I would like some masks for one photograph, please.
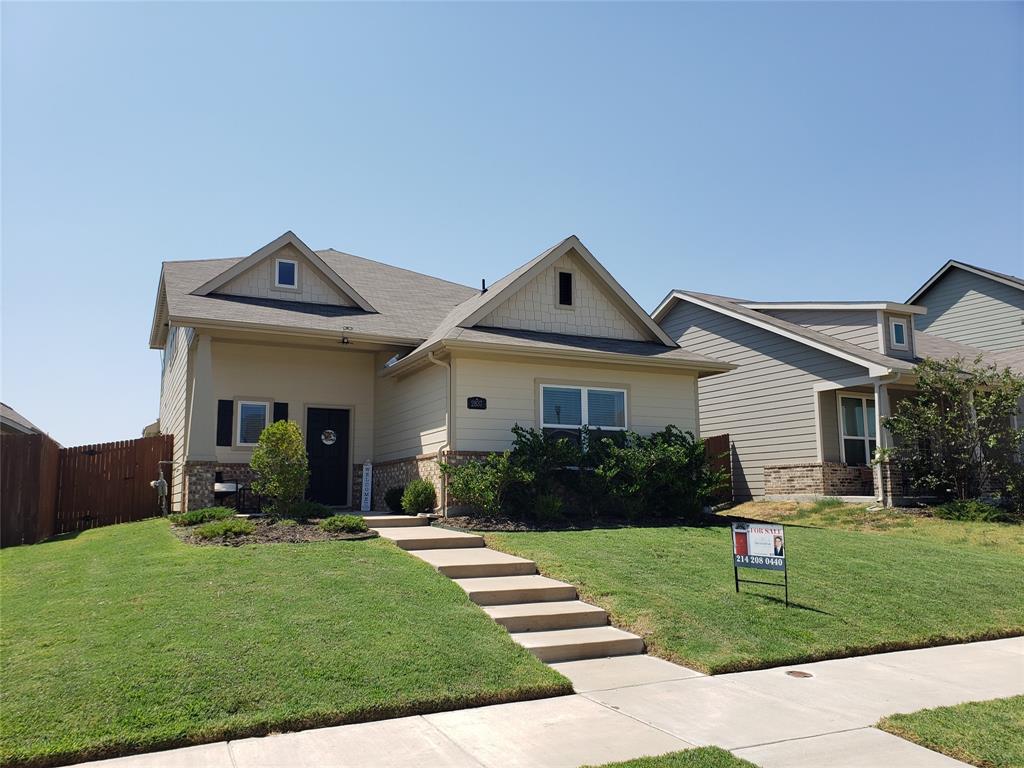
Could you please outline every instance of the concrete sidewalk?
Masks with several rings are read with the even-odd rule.
[[[460,768],[567,767],[597,764],[707,745],[719,745],[764,768],[874,768],[880,766],[939,768],[964,764],[872,728],[884,714],[1024,694],[1024,637],[1003,640],[892,653],[710,677],[647,655],[569,662],[552,665],[573,681],[576,695],[224,742],[85,764],[94,768],[324,768],[415,766]],[[788,675],[796,669],[810,677]]]

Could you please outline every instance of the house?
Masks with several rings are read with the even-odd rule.
[[[18,435],[35,434],[43,434],[43,431],[37,427],[25,417],[6,404],[0,403],[0,434],[14,434]]]
[[[270,420],[294,419],[305,435],[311,470],[309,498],[333,506],[359,506],[364,463],[371,462],[373,508],[381,509],[384,491],[420,476],[434,482],[445,498],[438,461],[457,462],[510,447],[513,425],[572,431],[585,424],[607,430],[657,431],[669,424],[699,432],[697,381],[734,366],[680,347],[634,300],[575,236],[570,236],[483,290],[473,288],[333,250],[313,251],[290,231],[246,257],[165,262],[161,270],[149,344],[162,352],[160,431],[175,436],[171,497],[174,510],[212,504],[215,481],[250,480],[248,462],[261,431]]]
[[[915,317],[915,328],[946,339],[971,345],[984,350],[1003,351],[1024,351],[1024,279],[950,259],[907,300],[907,304],[927,307],[928,313]]]
[[[930,310],[916,303],[870,302],[756,302],[689,291],[671,290],[652,316],[683,348],[738,365],[736,370],[698,382],[702,435],[729,433],[732,443],[733,490],[735,499],[837,496],[895,502],[910,493],[892,465],[871,466],[874,450],[892,443],[881,422],[899,400],[914,393],[916,364],[924,358],[984,357],[987,361],[1024,371],[1024,361],[1007,352],[989,352],[918,329],[920,320]]]

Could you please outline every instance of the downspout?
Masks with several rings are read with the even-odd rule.
[[[438,466],[442,463],[444,454],[448,451],[451,443],[450,422],[452,378],[450,361],[446,363],[436,359],[433,351],[427,353],[427,361],[446,370],[445,425],[445,443],[436,451]],[[440,495],[442,516],[446,518],[448,506],[447,499],[446,477],[442,472],[440,478],[441,490]]]

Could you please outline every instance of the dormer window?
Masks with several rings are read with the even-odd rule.
[[[275,270],[275,287],[280,288],[297,288],[297,277],[298,265],[296,261],[285,259],[276,259]]]
[[[890,334],[890,343],[893,349],[905,350],[909,349],[907,321],[902,319],[890,318],[889,322]]]
[[[573,307],[573,276],[571,272],[558,271],[558,295],[557,300],[560,307]]]

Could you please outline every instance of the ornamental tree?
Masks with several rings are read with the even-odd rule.
[[[272,498],[275,516],[283,516],[303,499],[309,480],[309,463],[302,434],[297,422],[281,420],[268,425],[261,433],[249,464],[256,474],[252,489],[261,495]]]

